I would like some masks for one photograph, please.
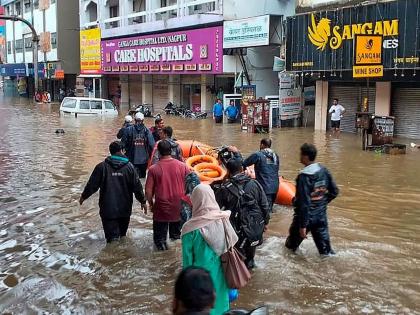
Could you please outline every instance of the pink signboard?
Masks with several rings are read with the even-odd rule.
[[[150,35],[129,37],[106,40],[101,40],[101,65],[103,74],[201,74],[205,73],[212,74],[218,74],[223,72],[223,26],[216,27]]]

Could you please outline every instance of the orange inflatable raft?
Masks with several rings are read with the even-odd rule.
[[[176,142],[180,145],[183,155],[185,159],[192,156],[201,155],[211,155],[213,156],[213,154],[206,154],[214,148],[210,146],[193,140],[177,140]],[[217,158],[217,156],[214,156],[215,157]]]
[[[182,150],[184,159],[186,159],[192,156],[201,155],[209,155],[215,157],[214,154],[215,152],[211,146],[192,140],[178,140],[177,142],[180,146]],[[276,197],[275,204],[286,205],[291,206],[296,193],[296,188],[293,182],[280,177],[280,184],[278,192]],[[211,182],[217,179],[222,175],[226,175],[226,171],[224,174],[219,174],[219,177],[210,177],[205,175],[215,176],[215,173],[207,173],[209,172],[216,171],[212,169],[204,168],[203,172],[207,172],[206,175],[202,174],[201,177],[205,182]]]

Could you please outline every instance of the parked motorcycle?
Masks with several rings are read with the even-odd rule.
[[[139,105],[134,108],[135,109],[130,110],[128,114],[130,115],[134,115],[138,112],[139,112],[143,113],[145,117],[153,117],[151,110],[149,105],[143,104],[144,105]]]

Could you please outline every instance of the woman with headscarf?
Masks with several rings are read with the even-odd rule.
[[[230,215],[230,211],[221,211],[215,199],[214,193],[209,185],[199,184],[193,191],[191,196],[192,206],[192,218],[183,225],[182,233],[183,268],[194,266],[203,268],[209,271],[211,277],[214,283],[215,289],[216,299],[214,307],[211,312],[211,315],[219,315],[224,313],[229,310],[229,291],[224,274],[220,257],[223,254],[239,240],[229,220]]]

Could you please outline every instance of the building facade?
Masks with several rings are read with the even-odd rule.
[[[198,111],[209,111],[217,97],[237,92],[237,86],[250,84],[257,85],[257,92],[259,96],[278,94],[278,84],[277,73],[273,71],[273,59],[280,56],[282,41],[282,16],[294,14],[293,1],[260,1],[257,5],[254,1],[214,0],[80,0],[80,23],[81,32],[94,28],[99,28],[101,33],[101,66],[100,73],[82,73],[85,88],[92,85],[101,87],[100,95],[111,98],[116,95],[123,106],[132,106],[140,104],[153,104],[154,110],[159,112],[169,101]],[[259,23],[258,18],[266,15],[266,43],[256,44],[249,40],[245,46],[234,42],[229,46],[225,46],[224,23],[235,20],[240,24],[242,19],[256,17],[250,23]],[[263,33],[252,28],[247,28],[250,32]],[[277,34],[274,40],[270,41],[270,34]],[[263,34],[253,34],[258,37]]]
[[[412,138],[420,138],[420,106],[418,101],[420,97],[420,80],[418,74],[420,67],[420,22],[419,18],[420,2],[416,0],[398,0],[396,1],[377,1],[355,6],[346,6],[340,1],[317,1],[316,5],[326,5],[331,9],[315,10],[312,1],[302,1],[305,5],[296,11],[304,12],[287,20],[287,57],[286,67],[304,86],[316,86],[315,109],[315,129],[324,130],[329,128],[328,110],[335,97],[347,110],[342,120],[342,130],[349,132],[356,132],[355,121],[357,112],[365,111],[382,116],[395,116],[394,135]]]
[[[2,0],[1,4],[5,10],[5,14],[18,16],[27,20],[34,26],[40,38],[38,50],[39,72],[40,83],[39,90],[50,91],[53,100],[59,100],[59,88],[70,89],[75,87],[75,79],[80,70],[79,27],[79,7],[77,1],[59,0]],[[6,21],[6,58],[5,63],[1,68],[1,74],[5,79],[5,95],[30,95],[33,91],[33,43],[31,30],[24,24],[20,22]]]

